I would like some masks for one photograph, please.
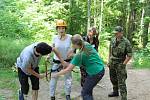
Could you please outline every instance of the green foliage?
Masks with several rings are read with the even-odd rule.
[[[75,72],[72,71],[73,77],[73,78],[76,82],[80,82],[81,81],[81,77],[80,73],[79,68],[75,68],[74,70]],[[78,73],[75,73],[76,72]]]
[[[26,38],[25,40],[40,41],[44,41],[50,43],[53,36],[56,32],[55,23],[57,19],[62,19],[66,20],[68,25],[68,30],[66,31],[70,34],[74,34],[79,33],[86,34],[87,28],[87,0],[69,0],[71,1],[63,0],[36,0],[38,1],[30,0],[0,0],[0,38],[2,42],[6,45],[8,42],[4,41],[4,39],[10,38],[12,38],[8,40],[14,42],[15,39],[23,40],[22,38]],[[102,14],[103,15],[102,22],[102,31],[100,34],[100,48],[99,46],[100,53],[105,62],[106,61],[107,61],[109,41],[112,35],[111,33],[114,27],[118,25],[122,25],[124,28],[125,33],[127,33],[125,36],[128,36],[127,34],[131,34],[130,35],[133,41],[133,47],[137,47],[141,46],[141,38],[144,37],[140,28],[141,17],[141,13],[143,8],[145,9],[145,14],[143,22],[148,23],[150,18],[149,17],[149,7],[148,3],[145,3],[145,1],[138,1],[134,0],[130,1],[126,0],[122,1],[123,0],[104,0],[104,6]],[[101,0],[95,0],[96,4],[92,0],[91,4],[91,15],[90,20],[91,18],[90,24],[92,27],[95,23],[98,30],[100,24],[101,6]],[[0,64],[0,66],[4,65],[5,66],[12,66],[14,62],[12,59],[16,58],[17,52],[19,52],[22,47],[26,45],[16,47],[17,48],[16,53],[11,53],[11,54],[0,57],[0,60],[5,62],[2,64]],[[133,9],[137,10],[135,11],[136,19],[131,23],[135,23],[135,28],[133,28],[126,22],[129,21],[130,16],[134,10]],[[5,46],[0,43],[0,45],[5,54],[10,50],[10,48]],[[6,64],[6,58],[9,58],[8,62],[11,64]],[[133,29],[130,33],[127,32],[131,29],[129,28]],[[8,48],[8,50],[4,49]],[[12,43],[10,46],[11,47]]]
[[[148,17],[145,17],[144,21],[145,19],[145,22],[150,23],[150,17],[146,16]]]
[[[11,98],[16,98],[15,100],[17,99],[17,89],[18,91],[19,86],[18,86],[17,73],[15,73],[10,69],[6,68],[8,69],[2,68],[0,68],[0,78],[1,76],[0,81],[0,89],[2,89],[11,90],[13,93],[13,97]],[[6,96],[5,98],[1,93],[0,95],[0,100],[6,100]]]
[[[50,58],[50,59],[47,63],[46,60],[46,56],[42,57],[40,61],[39,67],[40,73],[45,73],[46,71],[46,63],[47,65],[47,69],[49,72],[52,66],[53,57],[53,53],[51,53]]]
[[[9,37],[13,38],[28,37],[30,36],[28,35],[30,34],[26,33],[25,29],[25,25],[24,27],[23,24],[18,21],[18,17],[9,12],[0,11],[0,28],[1,26],[0,33],[0,38],[4,37],[2,38],[9,38],[7,37],[11,38]]]
[[[5,39],[6,40],[2,39],[0,41],[0,49],[1,47],[0,53],[1,57],[0,58],[0,68],[5,67],[12,67],[16,61],[17,58],[24,47],[30,44],[31,41],[29,40],[25,40],[21,39],[23,40],[19,40]]]
[[[17,84],[13,84],[18,80],[16,80],[17,76],[17,73],[15,73],[11,70],[10,69],[6,69],[0,68],[0,78],[1,76],[0,83],[0,88],[3,89],[5,88],[9,89],[13,89],[17,87]]]
[[[108,62],[107,59],[108,61],[109,48],[110,40],[112,36],[111,37],[112,34],[106,32],[102,32],[101,34],[100,32],[100,39],[99,37],[100,42],[99,47],[99,53],[102,58],[104,61],[104,62]]]
[[[133,60],[134,58],[133,66],[137,68],[150,68],[150,44],[147,44],[147,47],[143,49],[139,50],[134,53],[134,57]]]
[[[68,32],[71,34],[83,33],[84,32],[85,34],[87,27],[86,29],[87,25],[87,13],[86,8],[88,8],[84,5],[86,5],[86,2],[80,2],[78,1],[77,3],[77,0],[71,0],[70,3],[70,10],[68,18],[68,24],[69,22],[68,27]]]
[[[26,26],[21,23],[18,16],[16,16],[18,15],[14,13],[17,12],[18,12],[15,1],[13,0],[1,0],[0,7],[1,5],[0,12],[0,25],[1,29],[0,30],[0,38],[4,37],[3,38],[9,37],[13,38],[28,37],[28,32],[26,30]]]

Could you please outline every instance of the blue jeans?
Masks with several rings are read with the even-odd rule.
[[[89,76],[90,75],[87,76],[83,85],[82,92],[81,92],[83,100],[94,100],[93,95],[93,89],[102,78],[104,75],[105,71],[104,70],[95,75]]]

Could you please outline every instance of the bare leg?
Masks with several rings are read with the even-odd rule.
[[[32,100],[37,100],[38,98],[38,90],[32,90]]]

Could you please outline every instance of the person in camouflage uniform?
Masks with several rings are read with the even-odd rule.
[[[110,97],[114,97],[119,96],[118,88],[119,89],[120,89],[121,100],[127,100],[127,89],[126,84],[127,74],[126,65],[131,58],[132,54],[132,48],[130,43],[128,39],[126,39],[123,35],[123,28],[121,26],[117,26],[114,31],[113,33],[115,33],[115,37],[113,38],[112,39],[110,43],[109,57],[109,61],[108,65],[109,69],[110,79],[113,86],[113,92],[108,95]]]

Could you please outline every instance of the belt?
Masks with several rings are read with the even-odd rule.
[[[63,66],[62,65],[58,65],[60,66],[56,69],[55,70],[51,69],[51,72],[57,72],[55,71],[60,72],[63,68]]]
[[[56,70],[55,68],[55,70],[51,69],[51,72],[56,72],[57,71],[58,72],[62,70],[63,68],[63,66],[62,66],[60,61],[58,60],[53,59],[53,62],[60,65],[59,66]],[[67,59],[63,61],[70,62],[71,60],[71,59]]]
[[[109,58],[116,61],[124,61],[125,59],[125,57],[120,58],[122,57],[113,57],[115,56]]]
[[[62,63],[58,60],[53,59],[53,62],[58,64]],[[71,60],[71,59],[67,59],[63,61],[70,62]]]

